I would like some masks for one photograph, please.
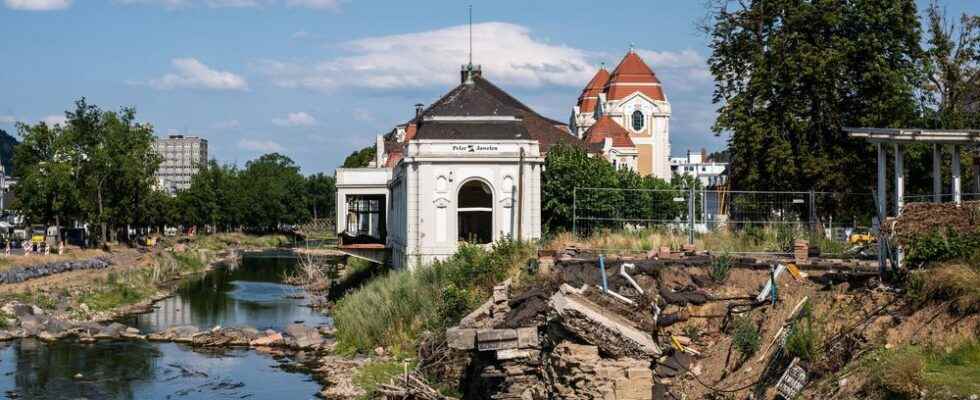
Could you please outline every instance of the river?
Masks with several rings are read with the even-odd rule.
[[[31,339],[0,343],[0,398],[23,399],[312,399],[321,387],[308,375],[280,369],[281,361],[267,354],[240,348],[199,350],[180,344],[137,341],[102,341],[91,344],[68,341],[49,343]],[[288,324],[301,321],[310,327],[331,324],[330,318],[305,306],[302,289],[282,283],[282,276],[295,267],[295,259],[284,257],[282,253],[250,253],[243,256],[239,265],[219,268],[182,284],[174,296],[156,303],[154,312],[129,317],[119,321],[148,333],[179,325],[195,325],[204,329],[216,326],[249,326],[280,331]]]

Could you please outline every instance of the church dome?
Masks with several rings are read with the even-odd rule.
[[[594,112],[598,101],[598,96],[604,89],[609,80],[609,72],[602,66],[597,72],[584,89],[578,100],[577,104],[580,108],[580,112]]]
[[[634,51],[630,50],[610,75],[604,90],[608,100],[620,100],[636,92],[640,92],[653,100],[666,101],[660,81],[652,70]]]

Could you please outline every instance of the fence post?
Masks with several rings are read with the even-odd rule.
[[[809,224],[811,233],[816,233],[816,219],[817,221],[816,212],[816,205],[815,192],[812,188],[809,192]]]
[[[578,187],[574,187],[573,190],[573,233],[576,237],[578,236],[577,229],[577,191]]]
[[[694,238],[695,220],[694,216],[695,210],[695,190],[693,185],[689,188],[688,199],[688,213],[689,227],[688,244],[694,245]]]

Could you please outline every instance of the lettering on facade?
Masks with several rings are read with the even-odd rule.
[[[499,151],[498,146],[494,145],[481,145],[479,144],[475,145],[470,144],[470,145],[452,145],[452,151],[457,152],[467,152],[471,153],[476,152],[494,152]]]

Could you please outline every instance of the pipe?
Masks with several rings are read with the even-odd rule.
[[[607,277],[604,260],[604,256],[600,255],[598,260],[601,273],[602,283],[602,289],[604,293],[608,293],[608,284]]]
[[[627,273],[627,269],[631,270],[636,268],[635,264],[631,263],[622,263],[620,267],[619,274],[621,276],[629,282],[641,295],[644,294],[644,291],[631,276]]]

